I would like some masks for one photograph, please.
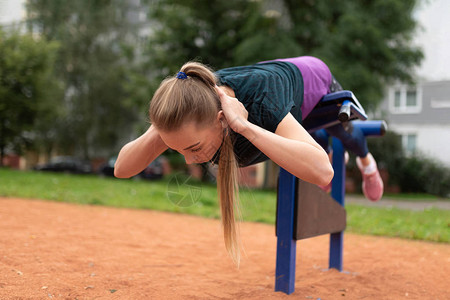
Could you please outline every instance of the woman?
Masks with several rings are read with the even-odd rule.
[[[322,61],[312,57],[300,57],[289,59],[265,62],[249,66],[224,69],[214,73],[204,65],[194,62],[186,63],[177,75],[163,81],[151,101],[149,114],[152,124],[146,133],[123,147],[119,154],[115,167],[115,177],[129,177],[138,173],[169,147],[183,154],[187,164],[209,162],[218,163],[219,169],[217,180],[226,248],[235,262],[239,264],[239,249],[234,216],[237,205],[237,169],[269,159],[299,178],[321,186],[328,186],[333,176],[333,170],[327,153],[301,125],[302,121],[322,97],[337,85],[328,68]],[[367,150],[363,150],[359,163],[364,174],[366,165],[373,169],[375,162]],[[366,141],[360,142],[361,136],[338,132],[347,135],[343,143],[355,147],[364,147]]]

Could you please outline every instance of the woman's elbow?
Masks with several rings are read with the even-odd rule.
[[[132,176],[130,175],[125,172],[124,172],[123,168],[121,168],[119,164],[116,161],[116,164],[114,166],[114,176],[117,178],[128,178]]]
[[[325,168],[321,171],[319,176],[318,177],[318,181],[320,182],[316,183],[320,186],[325,186],[329,184],[332,180],[334,176],[334,171],[332,166],[329,162]]]
[[[122,172],[117,169],[119,168],[114,168],[114,176],[117,178],[127,178]]]

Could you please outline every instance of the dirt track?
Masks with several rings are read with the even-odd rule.
[[[296,292],[289,296],[273,292],[276,242],[273,226],[261,224],[245,223],[240,226],[247,256],[243,258],[241,268],[236,271],[224,250],[219,221],[189,216],[157,212],[75,205],[42,201],[7,198],[0,198],[0,299],[318,299],[450,299],[450,245],[345,234],[344,269],[348,272],[324,271],[328,263],[328,237],[324,236],[298,242],[297,255]]]

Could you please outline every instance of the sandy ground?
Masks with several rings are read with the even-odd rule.
[[[189,216],[158,212],[76,205],[43,201],[8,198],[0,198],[0,299],[318,299],[450,299],[450,245],[348,234],[345,235],[344,272],[326,270],[328,262],[328,235],[297,242],[297,253],[296,291],[289,296],[274,290],[274,280],[276,249],[274,226],[243,222],[241,230],[246,252],[239,271],[233,266],[224,249],[219,221]]]

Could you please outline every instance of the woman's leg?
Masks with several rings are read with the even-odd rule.
[[[343,143],[344,148],[352,152],[357,155],[357,160],[356,158],[357,165],[361,172],[363,177],[363,184],[362,188],[365,195],[369,200],[377,201],[382,197],[384,188],[382,180],[378,170],[376,162],[372,155],[369,152],[366,139],[362,131],[358,128],[352,126],[350,121],[347,131],[341,123],[326,129],[327,133],[339,139]]]
[[[331,135],[340,139],[346,149],[357,155],[356,161],[363,177],[363,183],[362,188],[365,195],[369,200],[376,201],[382,197],[384,188],[382,180],[377,167],[376,161],[370,153],[368,149],[366,138],[360,129],[352,126],[350,121],[346,130],[340,123],[325,130]],[[330,93],[343,90],[343,88],[336,79],[332,75],[332,80],[330,86]]]
[[[345,149],[350,151],[359,157],[366,157],[369,152],[366,139],[362,131],[358,127],[353,127],[351,121],[348,125],[347,131],[342,124],[338,124],[327,128],[325,130],[328,134],[337,138],[341,141],[345,148]]]

